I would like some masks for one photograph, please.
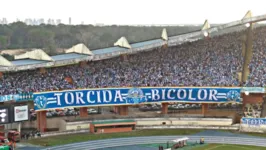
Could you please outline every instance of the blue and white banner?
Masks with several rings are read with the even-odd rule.
[[[33,92],[28,92],[30,93],[24,93],[18,94],[16,98],[14,100],[17,102],[28,101],[32,101],[33,99]]]
[[[246,125],[253,126],[257,126],[266,125],[266,118],[242,118],[241,120],[241,124]]]
[[[244,92],[253,93],[265,93],[265,88],[261,87],[243,87],[241,92],[246,93]]]
[[[148,88],[111,88],[97,89],[75,90],[55,92],[34,93],[33,98],[34,100],[35,110],[53,109],[57,108],[72,107],[93,106],[116,105],[132,105],[142,103],[149,103],[156,102],[154,103],[163,102],[179,102],[202,103],[220,103],[233,101],[236,102],[241,102],[240,94],[241,88],[182,88],[162,87],[158,88],[154,87]]]
[[[0,95],[0,102],[15,101],[17,102],[24,101],[32,100],[33,98],[33,93],[24,93],[22,94],[17,94],[11,95],[13,94],[7,95]]]
[[[265,133],[266,131],[266,118],[242,118],[241,121],[240,127],[240,131],[247,132],[252,132]]]
[[[20,96],[17,94],[15,95],[1,95],[0,98],[0,102],[5,102],[14,100]]]

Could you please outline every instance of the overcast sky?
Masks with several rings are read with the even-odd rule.
[[[252,11],[254,15],[261,15],[266,14],[266,0],[1,0],[0,5],[0,18],[4,17],[8,19],[8,22],[14,21],[18,18],[23,21],[26,18],[43,18],[47,20],[48,18],[57,19],[61,19],[63,23],[68,23],[68,18],[71,17],[74,24],[80,24],[82,21],[86,24],[104,23],[105,24],[202,24],[206,18],[211,23],[224,23],[241,19],[249,9]]]

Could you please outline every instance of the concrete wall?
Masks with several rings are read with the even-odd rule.
[[[236,125],[228,126],[179,126],[165,125],[162,125],[158,126],[140,126],[136,127],[137,130],[148,129],[201,129],[216,130],[234,130],[238,131],[239,129],[239,125],[235,126]]]
[[[89,129],[90,127],[90,125],[91,121],[83,121],[79,122],[65,122],[65,130],[76,130]]]
[[[42,133],[42,137],[56,136],[61,135],[75,134],[82,133],[86,134],[89,133],[89,130],[72,130],[70,131],[71,130],[67,131],[61,132],[63,131],[57,132],[48,132]]]
[[[266,133],[266,125],[262,125],[256,126],[245,125],[241,124],[240,127],[240,131],[243,132],[253,132],[262,133]]]
[[[63,119],[65,118],[51,118],[47,119],[47,128],[58,128],[59,130],[59,131],[76,130],[89,129],[89,125],[91,121],[72,122],[67,122]],[[37,126],[37,121],[24,121],[26,122],[22,122],[22,124],[21,128],[23,129],[27,129],[36,128]],[[4,127],[7,129],[17,129],[18,127],[18,123],[11,123],[13,124],[8,124]]]
[[[223,118],[199,118],[193,117],[195,118],[149,118],[135,119],[137,128],[139,126],[162,126],[160,125],[169,126],[219,126],[231,126],[233,123],[233,119]],[[59,128],[59,131],[84,130],[82,129],[89,130],[90,125],[91,121],[68,122],[66,122],[64,117],[60,118],[51,118],[47,119],[47,128]],[[37,128],[36,121],[29,121],[27,122],[23,122],[22,125],[22,129],[29,128]],[[17,123],[13,123],[13,124],[8,125],[8,129],[16,129],[17,127]]]
[[[233,123],[233,119],[229,119],[227,118],[223,119],[209,118],[170,118],[168,119],[135,119],[137,123],[137,126],[149,126],[154,125],[152,126],[167,125],[177,125],[182,126],[186,125],[191,126],[231,126]]]
[[[36,121],[29,122],[31,121],[26,121],[28,122],[22,122],[21,127],[22,129],[25,128],[23,129],[28,128],[26,129],[32,128],[36,128],[37,126],[36,122],[37,123]],[[17,129],[18,127],[18,123],[9,123],[11,124],[6,124],[5,127],[5,129]]]
[[[60,132],[61,131],[78,130],[89,129],[89,125],[91,121],[87,121],[73,122],[66,122],[64,119],[60,118],[50,118],[52,119],[47,119],[47,128],[58,128]],[[36,121],[32,121],[34,122],[24,122],[22,128],[35,128],[36,126]]]
[[[65,124],[63,123],[65,123],[64,118],[51,118],[47,119],[47,128],[58,128],[62,130],[66,129],[64,128]],[[22,127],[21,125],[22,130],[24,127],[24,129],[33,128],[37,128],[37,121],[24,121],[26,122],[22,122]],[[18,123],[13,123],[11,124],[7,124],[6,127],[8,129],[16,129],[18,127]]]
[[[51,118],[47,119],[47,128],[60,128],[60,127],[62,123],[62,120],[65,118]],[[36,128],[37,126],[37,121],[26,121],[28,122],[23,122],[22,127],[23,128]]]

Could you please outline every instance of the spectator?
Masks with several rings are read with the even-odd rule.
[[[0,79],[0,95],[14,94],[22,92],[38,92],[54,90],[90,88],[117,87],[130,86],[134,85],[141,86],[239,86],[240,84],[237,78],[237,73],[242,70],[243,59],[241,54],[242,50],[242,44],[240,38],[244,32],[235,32],[228,34],[214,37],[209,40],[201,40],[190,43],[186,43],[174,47],[170,47],[166,50],[155,50],[128,56],[128,61],[121,61],[117,58],[92,62],[89,62],[88,66],[83,68],[75,65],[53,68],[48,69],[48,74],[40,74],[38,70],[32,71],[27,71],[12,73],[5,73],[2,79]],[[254,39],[253,46],[254,50],[252,60],[250,64],[250,75],[248,80],[244,86],[252,86],[261,87],[266,86],[266,31],[266,27],[262,27],[254,29]],[[73,78],[73,84],[69,83],[64,79],[67,77]]]

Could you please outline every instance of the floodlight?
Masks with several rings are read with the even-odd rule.
[[[246,23],[245,25],[247,28],[250,27],[250,23]]]
[[[204,34],[205,38],[206,37],[210,34],[209,33],[205,31]]]

